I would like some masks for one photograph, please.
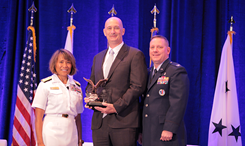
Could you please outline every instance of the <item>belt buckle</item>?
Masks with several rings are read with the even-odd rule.
[[[62,117],[67,118],[68,116],[68,114],[62,114]]]

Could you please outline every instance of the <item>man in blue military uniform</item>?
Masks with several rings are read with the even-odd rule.
[[[182,146],[186,145],[186,134],[184,122],[184,116],[188,99],[189,93],[189,81],[187,73],[184,67],[176,63],[169,60],[170,49],[168,41],[165,37],[158,35],[151,37],[149,52],[154,65],[150,70],[146,92],[144,96],[143,115],[143,146]]]

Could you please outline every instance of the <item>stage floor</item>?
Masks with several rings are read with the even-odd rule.
[[[86,142],[82,145],[85,146],[93,146],[92,142]],[[198,145],[186,145],[189,146],[200,146]]]

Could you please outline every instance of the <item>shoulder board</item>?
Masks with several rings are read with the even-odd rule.
[[[81,85],[78,81],[74,80],[75,84],[80,87]]]
[[[172,62],[171,60],[170,64],[177,67],[181,67],[181,65],[175,62]]]
[[[47,77],[41,80],[41,81],[45,83],[52,80],[52,77],[50,76],[48,77]]]

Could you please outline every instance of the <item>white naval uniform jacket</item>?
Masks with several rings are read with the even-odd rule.
[[[55,74],[42,80],[38,86],[32,105],[33,108],[39,108],[45,110],[45,115],[43,126],[43,141],[46,146],[57,145],[67,146],[70,145],[77,145],[78,141],[77,130],[74,118],[79,114],[83,112],[83,100],[82,91],[80,87],[78,82],[75,82],[72,78],[68,76],[68,80],[66,85],[62,83],[56,74]],[[68,118],[62,117],[62,114],[68,114]]]

